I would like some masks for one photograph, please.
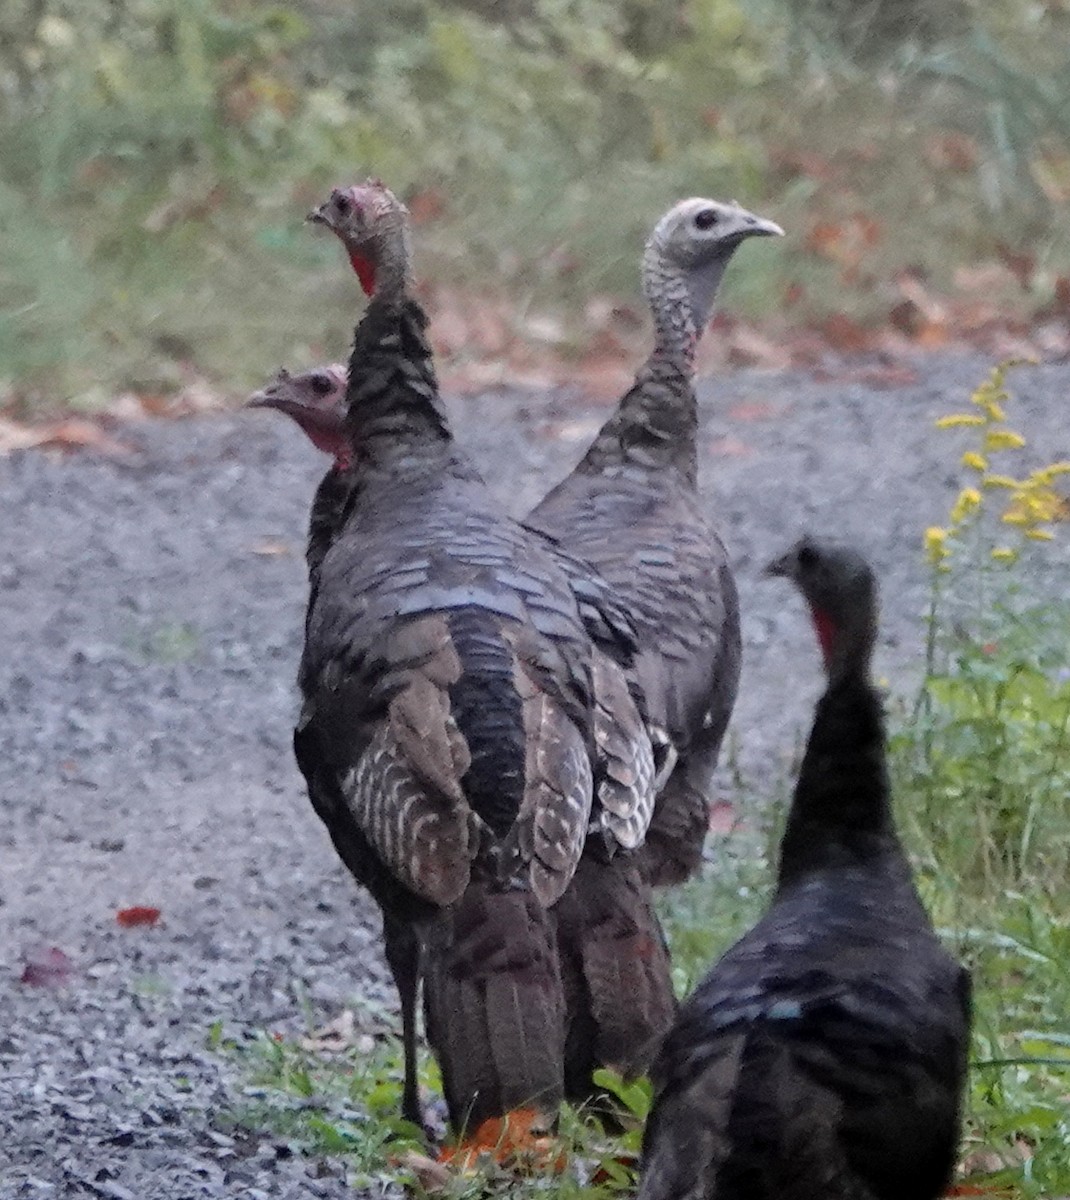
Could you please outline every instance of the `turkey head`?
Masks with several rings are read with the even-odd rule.
[[[714,300],[727,264],[738,246],[750,236],[783,236],[782,227],[733,204],[702,198],[682,199],[658,221],[647,244],[642,264],[644,289],[655,318],[659,349],[682,356],[690,363],[699,337],[712,314]]]
[[[342,364],[330,364],[294,374],[282,367],[273,380],[263,388],[253,393],[247,402],[247,407],[275,409],[288,415],[296,422],[316,448],[332,457],[337,465],[344,466],[349,460],[349,446],[344,429],[346,383],[346,370]]]
[[[326,202],[307,214],[310,222],[323,225],[336,234],[345,246],[354,270],[366,295],[398,301],[408,292],[410,259],[408,211],[399,199],[378,180],[370,179],[363,184],[345,188],[335,188]]]
[[[848,675],[865,676],[868,671],[876,636],[878,609],[877,585],[872,570],[860,554],[850,548],[807,536],[767,567],[767,574],[792,579],[808,603],[830,683],[836,682]]]

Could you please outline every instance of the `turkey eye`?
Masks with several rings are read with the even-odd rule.
[[[322,396],[327,394],[331,389],[331,382],[325,375],[314,375],[311,380],[311,386],[313,391],[318,395]]]
[[[718,223],[718,215],[715,210],[708,209],[701,211],[695,215],[694,220],[695,227],[704,231],[709,229]]]
[[[335,199],[335,207],[340,214],[345,215],[350,210],[350,203],[347,197],[343,195],[338,195]]]
[[[811,547],[806,545],[799,549],[797,559],[800,567],[807,569],[814,567],[817,564],[818,558],[817,552]]]

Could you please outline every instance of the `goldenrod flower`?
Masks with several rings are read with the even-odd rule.
[[[963,466],[982,472],[986,471],[988,466],[988,461],[983,455],[976,451],[966,451],[962,456],[961,461]]]
[[[938,565],[947,557],[949,550],[947,545],[948,531],[941,527],[929,527],[924,533],[924,543],[927,560],[933,565]]]
[[[1020,481],[1010,476],[998,474],[987,474],[981,479],[982,486],[989,488],[999,488],[1014,489],[1020,487]]]
[[[1025,531],[1025,536],[1030,539],[1040,541],[1050,541],[1054,539],[1054,534],[1048,530],[1036,528]]]
[[[952,414],[935,420],[935,426],[939,429],[946,429],[960,427],[977,427],[985,425],[985,419],[979,415],[969,414]]]
[[[1001,519],[1003,523],[1010,525],[1023,527],[1031,524],[1032,520],[1029,514],[1020,506],[1014,506],[1006,511],[1003,515]]]
[[[953,525],[959,525],[971,512],[979,507],[982,499],[981,494],[976,488],[966,487],[959,494],[951,511],[951,520]]]
[[[1026,443],[1024,437],[1014,431],[1006,430],[991,430],[985,434],[984,444],[985,448],[989,452],[1007,449],[1016,449],[1024,447]]]
[[[991,557],[995,560],[1004,562],[1013,563],[1018,558],[1018,552],[1014,549],[1010,547],[997,547],[991,551]]]
[[[1030,479],[1042,485],[1049,485],[1055,477],[1070,473],[1070,462],[1060,461],[1043,468],[1038,469],[1030,475]]]
[[[986,399],[980,402],[985,411],[988,421],[992,423],[1002,422],[1006,420],[1005,412],[1001,405],[994,399]],[[1006,399],[1006,394],[1002,393],[1001,398]]]

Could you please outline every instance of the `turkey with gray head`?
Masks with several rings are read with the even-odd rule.
[[[631,672],[632,685],[644,699],[649,728],[660,750],[658,797],[644,845],[633,858],[609,871],[590,854],[556,911],[566,987],[571,996],[569,1044],[570,1098],[583,1099],[594,1067],[619,1060],[618,1046],[637,1043],[633,1025],[637,1012],[613,972],[614,963],[639,960],[661,938],[650,904],[622,904],[625,886],[640,895],[652,885],[679,883],[698,867],[707,830],[710,782],[737,690],[740,653],[739,613],[735,587],[724,547],[706,515],[696,489],[697,405],[693,385],[695,347],[709,316],[723,272],[737,247],[749,237],[781,233],[779,227],[738,207],[691,198],[678,203],[656,223],[643,255],[643,282],[656,324],[653,353],[578,466],[531,513],[525,523],[591,564],[625,606],[636,629],[639,650]],[[630,914],[651,913],[639,924]]]
[[[827,674],[827,687],[818,704],[783,837],[777,887],[771,907],[759,923],[724,955],[683,1006],[652,1070],[656,1094],[645,1135],[639,1200],[710,1200],[727,1196],[755,1200],[934,1200],[950,1182],[958,1143],[970,1024],[970,976],[940,944],[918,895],[892,819],[882,705],[869,673],[877,626],[877,588],[868,563],[851,550],[807,538],[771,566],[770,573],[792,579],[810,607]]]
[[[562,556],[498,512],[481,479],[454,444],[437,389],[422,309],[411,297],[409,234],[405,208],[381,184],[336,191],[312,217],[339,235],[371,300],[355,335],[348,373],[344,427],[351,455],[348,502],[321,565],[299,677],[305,701],[294,744],[312,799],[348,865],[383,907],[387,952],[401,993],[406,1040],[406,1109],[415,1108],[415,996],[421,951],[429,1038],[439,1059],[452,1123],[459,1130],[521,1106],[554,1112],[563,1087],[564,1000],[551,908],[568,886],[588,834],[596,786],[598,836],[627,847],[641,841],[652,803],[653,752],[622,671],[592,640],[621,656],[631,634],[600,603],[599,584],[566,571]]]
[[[748,238],[782,234],[780,227],[733,205],[695,197],[675,204],[655,225],[642,258],[643,283],[655,324],[655,346],[634,382],[577,467],[538,504],[525,521],[592,565],[614,590],[636,625],[639,650],[632,672],[661,747],[660,792],[642,856],[647,877],[656,885],[680,882],[698,868],[707,827],[711,779],[737,692],[740,662],[738,597],[726,553],[697,493],[697,403],[693,385],[695,348],[709,318],[722,276],[735,250]]]

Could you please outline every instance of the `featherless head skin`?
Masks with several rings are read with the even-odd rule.
[[[343,243],[363,289],[368,296],[387,301],[396,301],[402,298],[410,282],[411,252],[408,211],[402,202],[377,179],[369,179],[362,184],[346,188],[335,188],[328,200],[308,214],[309,221],[326,227],[336,234]]]
[[[786,578],[794,582],[809,605],[830,685],[850,674],[867,675],[876,637],[878,614],[878,587],[871,568],[861,554],[852,548],[806,536],[766,568],[767,575]]]
[[[329,364],[294,374],[282,367],[273,380],[250,396],[246,407],[275,409],[291,417],[298,425],[317,449],[332,456],[339,465],[348,461],[349,445],[344,432],[346,378],[346,368],[340,364]]]
[[[691,359],[699,336],[712,314],[713,302],[725,269],[735,250],[748,238],[760,236],[782,236],[784,231],[775,223],[751,213],[734,202],[725,203],[703,198],[688,198],[677,203],[659,219],[647,243],[643,259],[643,287],[653,312],[657,329],[659,349]]]

